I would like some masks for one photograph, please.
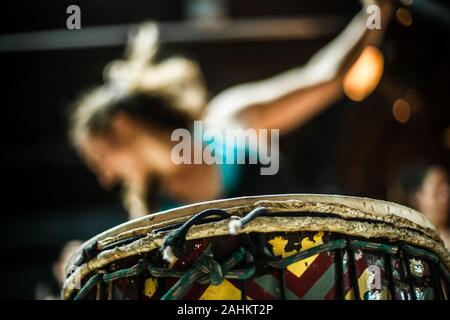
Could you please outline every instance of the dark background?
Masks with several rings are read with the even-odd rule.
[[[123,46],[116,47],[0,53],[0,68],[3,80],[2,97],[2,190],[0,297],[34,299],[37,285],[55,287],[51,267],[64,243],[72,239],[86,239],[127,219],[117,193],[102,190],[67,143],[66,128],[67,106],[82,89],[101,83],[101,71],[108,61],[122,57]],[[434,17],[413,8],[413,24],[407,28],[393,19],[382,48],[386,61],[384,77],[375,92],[360,104],[344,98],[301,128],[282,139],[282,150],[295,165],[295,174],[304,187],[299,192],[333,193],[366,196],[381,199],[386,199],[386,174],[396,166],[424,157],[442,162],[449,168],[449,138],[443,133],[450,128],[449,87],[450,66],[449,27]],[[240,82],[260,79],[306,62],[309,57],[331,38],[327,37],[313,40],[244,41],[222,41],[163,45],[162,54],[180,53],[199,61],[212,95],[229,86]],[[184,18],[182,2],[178,0],[104,0],[17,2],[1,5],[1,34],[65,28],[67,5],[78,4],[82,11],[82,27],[140,22],[144,20],[178,21]],[[270,1],[252,0],[230,0],[229,8],[230,17],[282,16],[306,16],[322,14],[354,15],[359,9],[358,1],[317,0],[313,1],[285,0]],[[416,96],[413,115],[406,124],[398,123],[392,115],[392,105],[396,99],[404,97],[410,91]],[[446,1],[433,1],[447,6]]]

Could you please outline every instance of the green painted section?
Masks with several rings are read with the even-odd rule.
[[[335,264],[332,264],[327,270],[319,279],[306,293],[303,298],[305,300],[323,300],[328,292],[332,289],[335,284]]]
[[[258,285],[269,293],[275,299],[281,299],[281,293],[280,284],[278,280],[272,275],[270,274],[255,278],[254,280]],[[285,296],[287,300],[299,300],[299,297],[294,294],[293,292],[286,288],[285,289]]]

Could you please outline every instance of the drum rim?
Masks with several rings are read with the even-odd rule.
[[[242,206],[247,206],[260,200],[277,201],[284,201],[295,200],[309,202],[315,202],[326,203],[332,205],[345,205],[357,210],[365,211],[369,214],[385,216],[391,214],[401,218],[406,219],[415,224],[426,229],[436,231],[435,226],[421,213],[413,209],[403,205],[388,201],[355,196],[339,195],[315,194],[277,194],[273,195],[263,195],[238,197],[222,199],[200,202],[162,211],[122,223],[101,233],[85,242],[83,246],[92,241],[98,241],[116,235],[125,231],[145,226],[150,226],[155,223],[162,222],[169,219],[159,219],[164,217],[173,218],[173,214],[178,213],[177,217],[188,216],[192,215],[200,211],[213,207],[223,209]]]
[[[291,205],[295,206],[303,203],[310,204],[328,205],[334,207],[344,206],[371,216],[376,216],[379,218],[396,217],[409,222],[419,231],[421,231],[432,238],[436,238],[437,234],[436,229],[426,217],[417,211],[405,206],[386,201],[360,197],[333,195],[299,194],[284,194],[280,195],[272,195],[241,197],[203,202],[189,205],[164,211],[129,221],[105,231],[85,242],[77,253],[76,252],[69,262],[69,266],[73,265],[74,261],[81,253],[83,248],[108,238],[117,236],[128,231],[150,226],[177,218],[188,218],[201,211],[210,208],[217,208],[234,211],[244,208],[249,208],[267,204],[275,206],[278,210],[292,211]]]
[[[116,236],[121,233],[142,227],[146,227],[175,218],[184,217],[188,217],[203,210],[214,207],[222,209],[226,209],[243,206],[248,206],[262,200],[275,201],[288,201],[295,200],[309,202],[315,202],[333,205],[344,205],[357,210],[366,211],[370,215],[386,216],[390,214],[407,220],[420,227],[430,230],[430,233],[436,233],[436,228],[423,214],[411,208],[392,202],[364,197],[341,195],[313,194],[277,194],[273,195],[263,195],[238,197],[222,199],[200,202],[162,211],[128,221],[106,230],[84,242],[81,247],[83,248],[97,241]],[[72,257],[67,264],[71,265],[81,250],[80,248]]]
[[[383,215],[392,214],[407,219],[421,227],[430,229],[436,231],[435,226],[423,214],[416,210],[400,204],[388,201],[369,198],[343,195],[338,195],[298,193],[286,194],[264,195],[229,198],[200,202],[162,211],[125,222],[115,227],[109,229],[92,238],[98,240],[128,230],[155,223],[155,217],[166,216],[177,211],[180,215],[185,212],[189,215],[211,207],[223,209],[245,205],[262,200],[279,201],[296,200],[308,202],[317,202],[346,205],[355,209],[368,210],[370,214],[378,214]],[[376,210],[382,207],[389,208],[383,212]],[[361,202],[367,204],[361,206]],[[164,221],[158,219],[157,221]]]

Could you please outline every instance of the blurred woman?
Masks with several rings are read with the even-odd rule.
[[[421,162],[416,164],[411,164],[401,169],[392,182],[389,187],[389,200],[406,205],[415,209],[424,214],[435,226],[446,246],[450,251],[449,207],[450,201],[450,190],[448,174],[446,169],[441,165],[430,163]]]
[[[169,136],[175,129],[183,128],[192,132],[193,121],[202,120],[205,127],[221,130],[231,128],[278,129],[280,134],[284,134],[300,126],[340,98],[342,94],[342,83],[344,76],[366,47],[380,42],[390,15],[390,2],[365,0],[363,9],[338,37],[312,57],[306,65],[288,71],[265,80],[239,85],[226,90],[208,102],[206,92],[198,66],[194,62],[181,58],[172,58],[159,62],[155,61],[158,33],[154,24],[146,24],[136,35],[127,51],[127,59],[113,62],[105,69],[106,83],[82,96],[73,107],[70,130],[72,142],[81,156],[95,173],[103,187],[122,184],[125,204],[132,218],[142,216],[152,211],[173,207],[177,205],[233,196],[297,191],[287,169],[282,166],[277,175],[262,177],[248,166],[237,165],[195,164],[175,164],[171,159],[171,151],[174,145]],[[381,7],[381,29],[370,30],[367,26],[366,6],[378,3]],[[236,149],[235,145],[225,145],[225,152]],[[371,74],[366,74],[367,81],[371,81]],[[245,150],[247,156],[253,150]]]

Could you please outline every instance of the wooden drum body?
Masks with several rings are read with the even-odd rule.
[[[430,222],[421,214],[411,209],[392,203],[364,198],[318,195],[278,195],[240,198],[208,202],[182,207],[132,221],[105,232],[86,242],[81,250],[73,256],[67,268],[67,274],[62,293],[64,299],[186,299],[190,300],[205,299],[284,299],[295,300],[299,299],[424,300],[448,300],[450,257]]]

